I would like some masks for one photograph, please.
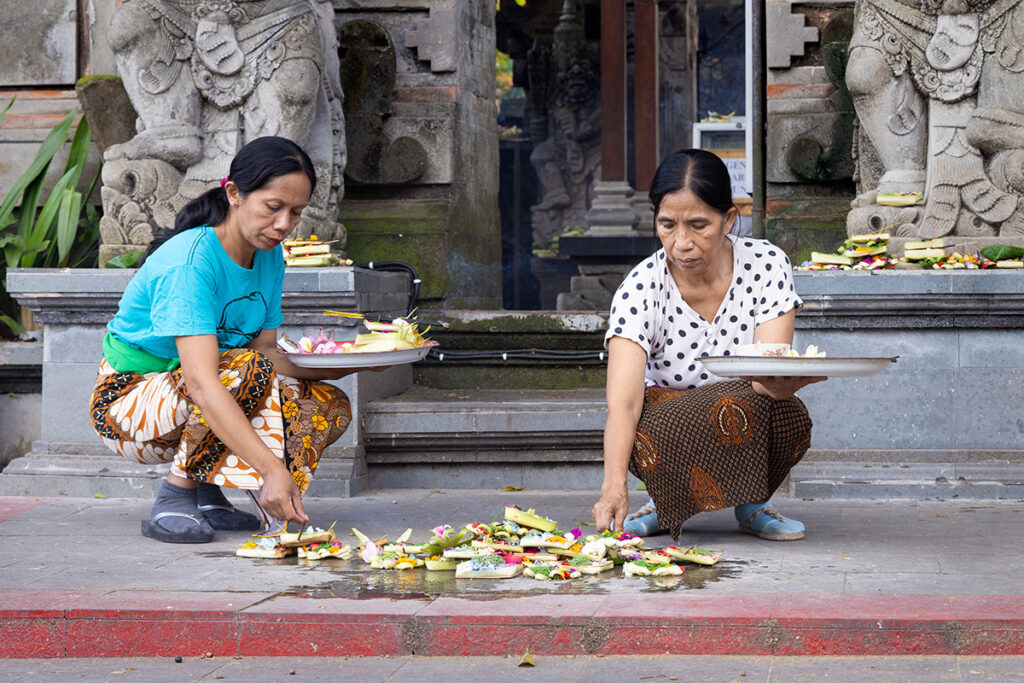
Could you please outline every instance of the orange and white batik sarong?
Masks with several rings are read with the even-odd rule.
[[[197,481],[243,489],[259,490],[263,479],[245,462],[230,451],[211,430],[183,384],[182,370],[144,374],[116,372],[105,359],[101,364],[91,400],[91,421],[102,441],[116,453],[129,460],[144,464],[172,463],[172,474]],[[254,430],[275,456],[284,461],[301,493],[306,491],[324,449],[339,438],[352,420],[349,400],[340,389],[322,382],[301,380],[277,374],[269,358],[257,351],[243,348],[222,352],[219,367],[220,379],[251,422]]]

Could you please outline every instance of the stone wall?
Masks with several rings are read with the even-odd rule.
[[[811,250],[832,251],[846,238],[846,215],[854,196],[852,144],[855,115],[844,78],[847,46],[852,30],[852,1],[823,4],[768,2],[766,31],[770,37],[768,54],[766,140],[766,237],[780,246],[798,263],[809,258]]]
[[[500,228],[497,210],[498,149],[494,98],[494,4],[467,0],[368,0],[360,2],[337,2],[337,23],[345,50],[346,25],[356,21],[372,21],[385,28],[394,50],[394,86],[385,109],[382,134],[390,144],[404,137],[417,142],[426,152],[422,174],[398,182],[386,176],[371,182],[348,182],[340,217],[348,232],[348,253],[356,262],[398,260],[413,264],[421,280],[420,297],[438,308],[499,306],[501,291],[500,258]],[[347,108],[349,146],[364,133],[351,127],[352,116]]]
[[[356,20],[378,23],[393,46],[393,89],[371,80],[368,120],[346,106],[351,167],[340,217],[349,229],[348,254],[358,262],[399,260],[413,264],[421,278],[421,296],[442,307],[493,307],[500,303],[500,230],[497,206],[498,175],[496,109],[493,97],[495,40],[493,3],[465,0],[335,0],[336,24],[345,54],[345,27]],[[19,87],[0,94],[0,109],[15,95],[18,100],[0,127],[0,198],[28,165],[49,129],[78,104],[73,87],[79,77],[117,72],[105,33],[117,3],[70,0],[44,0],[21,4],[0,23],[0,37],[6,45],[22,45],[31,36],[30,49],[9,50],[0,59],[0,88]],[[372,173],[356,167],[353,144],[369,143]],[[59,156],[51,169],[50,185],[57,180],[64,162]],[[93,171],[100,157],[93,151]]]

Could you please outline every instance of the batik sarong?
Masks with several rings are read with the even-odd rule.
[[[101,364],[91,400],[91,422],[104,443],[123,458],[143,464],[172,463],[171,473],[196,481],[256,491],[262,487],[262,477],[242,459],[231,452],[211,430],[187,391],[180,368],[171,372],[140,374],[128,372],[117,373],[105,359]],[[219,378],[246,415],[258,436],[273,454],[285,463],[301,493],[307,489],[324,449],[339,438],[352,419],[348,397],[336,387],[322,382],[300,380],[277,374],[271,361],[263,354],[250,349],[235,349],[220,354]]]
[[[638,425],[629,470],[644,483],[656,507],[659,525],[677,539],[683,522],[697,513],[722,509],[740,504],[767,501],[784,480],[789,471],[804,455],[810,444],[811,421],[803,403],[796,397],[779,401],[756,393],[747,381],[729,381],[686,390],[648,387]]]

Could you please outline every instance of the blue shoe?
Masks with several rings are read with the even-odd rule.
[[[738,505],[734,508],[735,517],[739,525],[739,530],[743,532],[753,534],[765,540],[782,541],[800,540],[804,537],[805,528],[804,524],[796,520],[783,517],[772,505],[771,501],[764,503],[754,503]]]
[[[635,512],[627,516],[623,524],[623,530],[628,533],[641,537],[645,537],[658,535],[666,532],[658,524],[657,514],[652,498],[649,501]]]

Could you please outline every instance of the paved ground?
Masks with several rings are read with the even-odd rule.
[[[889,654],[920,655],[1024,654],[1024,525],[1019,524],[1024,502],[775,500],[780,510],[807,523],[807,537],[800,542],[770,543],[737,532],[731,511],[702,515],[687,523],[682,541],[722,551],[723,562],[711,568],[689,567],[681,579],[624,579],[619,572],[569,583],[538,582],[522,577],[506,581],[455,580],[449,573],[372,571],[357,561],[329,561],[301,566],[295,558],[265,561],[236,558],[232,552],[246,536],[223,533],[214,543],[196,546],[159,544],[138,534],[149,505],[134,499],[0,498],[0,638],[7,656],[217,655],[514,655],[528,645],[534,652],[553,655],[698,653],[766,655]],[[411,525],[414,539],[426,537],[433,526],[499,519],[505,501],[536,509],[569,527],[588,523],[593,494],[565,491],[390,490],[342,500],[310,500],[306,511],[323,527],[335,521],[344,541],[353,525],[373,537],[394,537]]]
[[[629,657],[566,656],[562,657],[535,657],[533,668],[519,668],[517,657],[456,657],[284,658],[188,658],[177,664],[172,658],[125,658],[45,660],[36,659],[0,661],[0,681],[28,681],[67,680],[159,683],[165,681],[302,681],[415,682],[441,680],[501,680],[594,683],[696,681],[711,683],[791,683],[823,681],[861,683],[904,683],[908,681],[948,681],[1017,680],[1024,677],[1024,657],[965,657],[961,656],[849,657],[659,656]]]

